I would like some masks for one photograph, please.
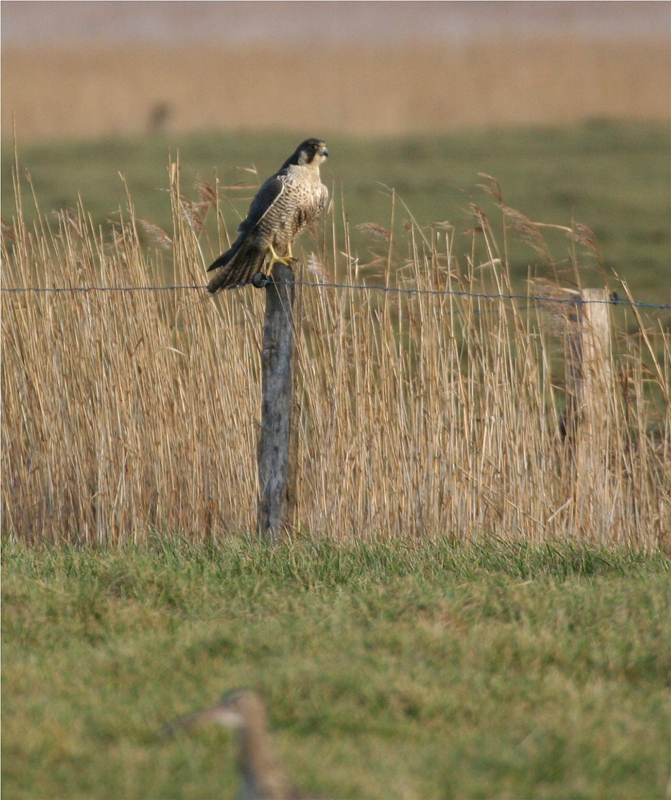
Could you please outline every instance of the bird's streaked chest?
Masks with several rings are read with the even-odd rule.
[[[282,179],[285,185],[285,194],[296,202],[303,204],[308,204],[320,201],[322,190],[322,185],[319,170],[305,166],[291,166],[288,171],[286,176]]]
[[[307,167],[296,166],[290,168],[286,175],[282,177],[284,188],[276,203],[272,214],[276,235],[281,233],[292,238],[303,228],[314,220],[323,206],[325,189],[321,182],[318,170]]]

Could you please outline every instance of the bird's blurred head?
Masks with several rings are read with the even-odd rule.
[[[255,722],[263,722],[265,718],[265,712],[262,700],[255,692],[247,689],[236,689],[225,694],[222,698],[218,707],[211,712],[213,720],[230,729],[241,729]]]
[[[295,163],[301,166],[309,165],[318,167],[328,156],[328,150],[325,143],[321,139],[311,138],[306,140],[298,146],[294,156],[296,159]]]

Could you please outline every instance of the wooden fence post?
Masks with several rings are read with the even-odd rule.
[[[294,347],[293,334],[294,273],[290,267],[276,263],[273,270],[273,281],[266,284],[266,304],[262,351],[262,419],[258,455],[259,487],[260,493],[258,507],[258,530],[264,541],[275,542],[280,540],[285,510],[289,456],[292,400],[292,360]]]
[[[608,413],[612,381],[611,320],[609,297],[606,289],[586,289],[581,292],[583,301],[581,330],[582,346],[583,405],[586,425],[592,435],[603,427],[603,416]]]
[[[611,326],[609,297],[606,289],[584,289],[576,302],[576,310],[569,313],[566,358],[566,384],[567,402],[565,422],[568,440],[591,438],[603,429],[603,417],[607,411],[612,381]]]
[[[618,494],[617,482],[612,463],[617,410],[613,403],[614,392],[611,341],[611,317],[608,293],[604,290],[584,289],[568,317],[566,377],[567,403],[565,415],[566,452],[570,465],[569,477],[574,507],[574,519],[579,528],[597,540],[606,532],[610,532],[611,518]]]

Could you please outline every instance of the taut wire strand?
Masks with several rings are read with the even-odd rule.
[[[359,284],[311,282],[303,281],[288,281],[292,285],[310,288],[329,289],[340,289],[364,291],[374,291],[412,295],[448,295],[490,300],[512,300],[531,301],[569,305],[596,304],[625,306],[658,310],[671,310],[671,304],[656,304],[639,301],[630,301],[622,298],[614,291],[608,300],[583,300],[577,293],[574,297],[560,298],[538,295],[471,292],[463,290],[441,290],[408,288]],[[20,287],[0,288],[0,292],[9,294],[16,293],[122,292],[143,292],[205,290],[208,286],[202,285],[135,286],[123,287],[96,286],[80,287]],[[268,285],[269,279],[262,286]]]

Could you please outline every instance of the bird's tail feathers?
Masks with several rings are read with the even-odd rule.
[[[240,244],[236,242],[231,249],[218,258],[209,269],[222,268],[220,273],[215,276],[208,284],[207,291],[211,295],[224,288],[231,288],[249,283],[254,275],[262,269],[266,253],[265,249],[261,249],[256,245],[248,241],[243,240]]]
[[[221,255],[208,267],[207,272],[212,271],[221,267],[226,266],[239,251],[244,240],[240,236],[228,250]]]

